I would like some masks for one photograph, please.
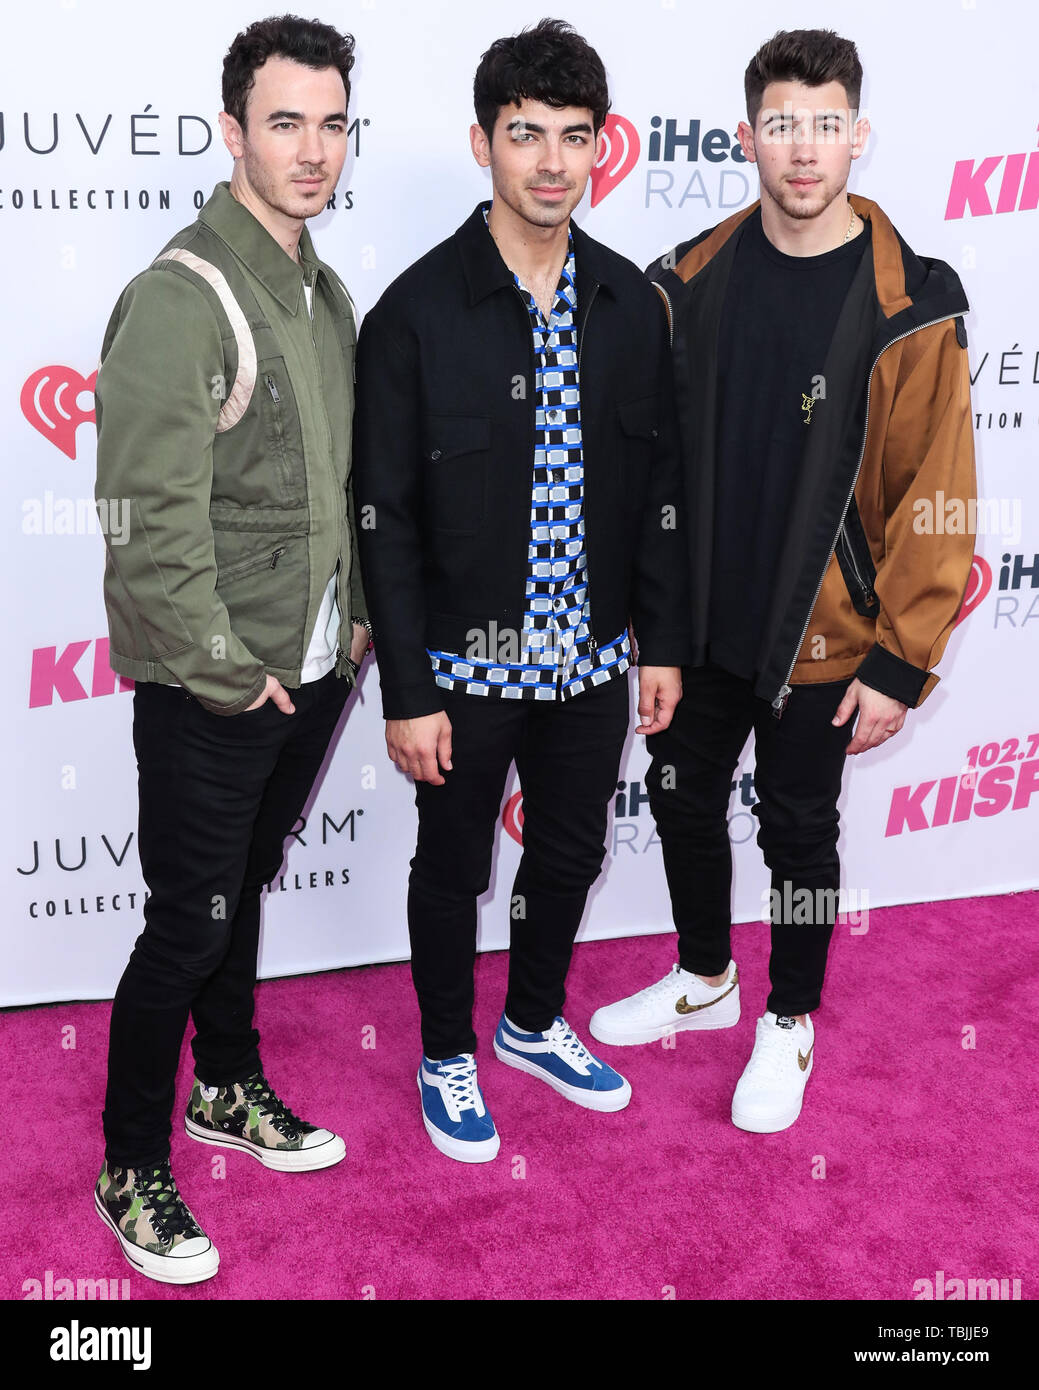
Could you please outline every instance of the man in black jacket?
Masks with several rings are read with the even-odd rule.
[[[641,734],[666,729],[681,692],[679,667],[686,652],[683,547],[665,315],[655,292],[631,265],[570,223],[594,164],[609,102],[604,69],[596,53],[563,22],[547,20],[485,53],[475,79],[474,157],[492,176],[494,198],[392,284],[365,321],[359,342],[355,464],[363,572],[374,625],[390,758],[415,779],[420,828],[407,901],[413,972],[422,1018],[423,1057],[418,1077],[425,1128],[438,1150],[464,1163],[493,1160],[500,1140],[477,1083],[472,1015],[477,898],[488,885],[495,826],[510,765],[515,760],[524,793],[524,853],[512,891],[509,988],[494,1044],[499,1060],[541,1079],[579,1106],[608,1112],[628,1105],[629,1083],[587,1051],[562,1017],[565,978],[589,888],[601,869],[607,813],[628,724],[629,619],[639,643]]]

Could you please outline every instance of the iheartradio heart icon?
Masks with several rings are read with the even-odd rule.
[[[640,151],[640,140],[635,126],[623,116],[608,113],[602,133],[603,139],[602,153],[591,173],[592,192],[591,204],[593,208],[623,180],[636,164]]]
[[[962,607],[956,621],[956,627],[978,607],[991,588],[992,580],[992,571],[987,561],[979,556],[975,555]]]
[[[507,833],[518,843],[522,845],[523,812],[522,807],[522,792],[516,792],[506,803],[502,813],[502,822]]]
[[[50,365],[37,370],[24,383],[20,396],[20,407],[28,422],[73,460],[76,456],[76,432],[79,425],[95,419],[94,409],[85,410],[77,403],[80,393],[93,391],[98,371],[85,378],[73,369],[63,365]]]

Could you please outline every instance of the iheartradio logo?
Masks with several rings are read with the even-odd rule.
[[[39,369],[27,379],[21,390],[20,405],[23,414],[29,423],[71,459],[76,459],[76,432],[80,424],[95,421],[95,408],[85,409],[79,404],[80,395],[93,392],[97,376],[96,370],[86,379],[72,368],[62,365],[51,365]]]
[[[977,608],[990,590],[992,583],[992,570],[987,561],[980,556],[975,555],[962,607],[956,621],[956,627]]]
[[[592,192],[591,204],[593,208],[615,188],[635,166],[640,153],[640,140],[636,128],[626,117],[608,113],[602,133],[602,153],[591,173]]]
[[[523,823],[522,792],[516,792],[506,803],[502,813],[502,823],[507,833],[519,844],[523,844],[522,831]]]

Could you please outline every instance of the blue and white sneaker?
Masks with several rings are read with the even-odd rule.
[[[589,1053],[562,1017],[558,1015],[551,1028],[545,1032],[527,1033],[515,1027],[503,1013],[494,1038],[494,1051],[499,1060],[510,1066],[542,1079],[566,1098],[586,1108],[604,1112],[619,1111],[627,1106],[631,1097],[631,1085],[616,1071]]]
[[[461,1054],[456,1057],[440,1061],[432,1061],[424,1056],[417,1077],[425,1128],[434,1145],[444,1154],[461,1162],[480,1163],[492,1160],[499,1152],[500,1140],[477,1083],[476,1063],[473,1054]]]

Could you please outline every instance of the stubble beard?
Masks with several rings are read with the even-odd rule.
[[[295,194],[302,206],[290,206],[287,200],[288,194],[281,191],[274,180],[267,171],[267,166],[255,156],[246,143],[243,154],[246,175],[251,188],[267,205],[284,216],[293,219],[306,219],[317,215],[325,209],[326,198],[304,201],[302,195]]]
[[[847,174],[827,197],[826,190],[828,186],[826,181],[821,181],[811,193],[807,195],[788,188],[786,180],[779,179],[774,186],[765,185],[767,191],[773,200],[786,215],[797,220],[810,220],[822,215],[835,201],[845,193],[847,182]]]
[[[516,195],[509,189],[494,183],[495,194],[519,217],[530,225],[545,228],[551,228],[563,225],[568,221],[578,200],[567,197],[562,204],[550,205],[542,205],[538,204],[530,187],[524,184]]]

